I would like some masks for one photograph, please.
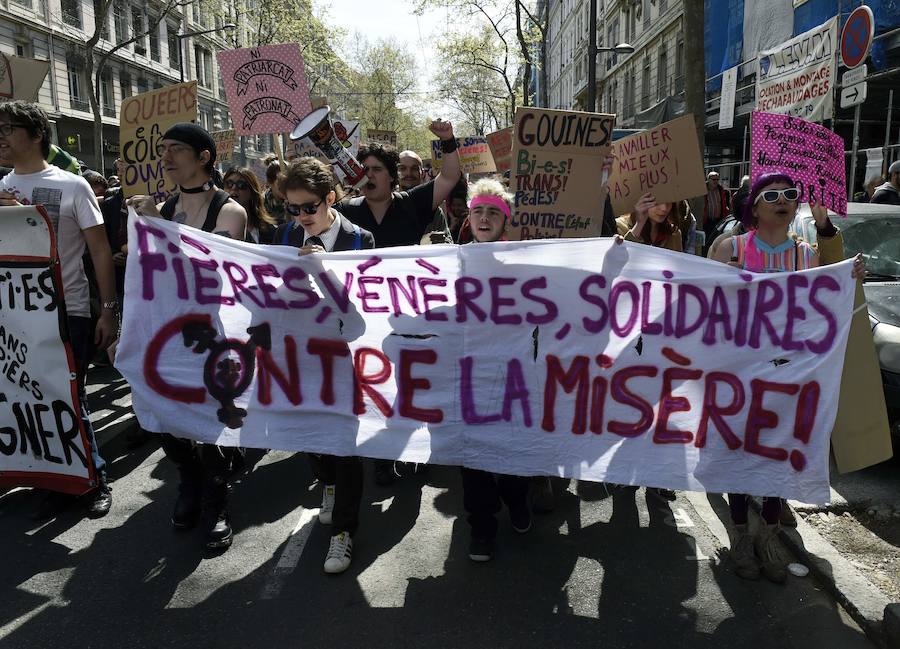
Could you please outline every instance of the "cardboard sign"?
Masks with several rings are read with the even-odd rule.
[[[122,101],[120,113],[120,131],[121,157],[126,164],[125,175],[121,180],[125,197],[144,195],[152,196],[157,202],[163,201],[174,189],[174,185],[165,178],[161,159],[158,151],[163,135],[168,128],[180,122],[197,122],[197,81],[176,84],[130,97]]]
[[[52,225],[43,207],[0,207],[0,273],[2,288],[0,292],[0,486],[31,486],[78,494],[88,491],[96,482],[88,440],[80,416],[73,356],[67,342],[68,334],[60,330],[66,319],[59,314],[64,304],[61,271]]]
[[[641,196],[650,191],[658,203],[673,202],[706,194],[706,188],[703,168],[693,115],[689,114],[640,133],[616,141],[612,146],[616,158],[609,181],[609,191],[615,214],[620,215],[631,213]]]
[[[787,174],[794,180],[801,192],[801,202],[819,202],[840,215],[845,216],[847,212],[847,199],[844,142],[840,136],[825,128],[797,117],[788,115],[753,112],[752,118],[751,161],[751,179],[753,183],[762,174],[774,172]]]
[[[236,138],[234,129],[218,131],[210,133],[216,144],[217,156],[217,162],[231,162],[233,158],[235,142]]]
[[[217,56],[237,135],[253,135],[281,133],[292,130],[300,120],[312,110],[308,91],[303,59],[299,45],[294,43],[221,51]]]
[[[37,101],[38,92],[45,79],[50,67],[50,61],[41,61],[33,59],[10,56],[0,53],[0,99],[21,100],[32,102]]]
[[[833,113],[833,89],[836,83],[835,74],[835,64],[838,47],[838,18],[834,17],[821,25],[781,44],[776,48],[758,53],[758,65],[756,87],[756,109],[762,112],[788,114],[814,121],[831,118]]]
[[[130,287],[116,364],[132,388],[134,409],[143,427],[216,444],[459,465],[512,475],[558,474],[567,477],[686,490],[749,493],[823,502],[829,498],[828,453],[856,284],[850,260],[800,273],[751,274],[690,255],[606,239],[485,243],[467,246],[416,246],[298,256],[292,247],[246,244],[163,220],[131,219],[126,284]],[[240,371],[220,371],[229,361]]]
[[[511,166],[512,152],[512,137],[513,127],[509,127],[499,131],[491,133],[486,136],[496,168],[497,173],[503,174],[509,171]]]
[[[472,136],[463,138],[457,138],[458,149],[461,171],[463,173],[491,173],[496,171],[495,163],[491,155],[490,149],[484,136]],[[443,165],[441,145],[439,140],[432,140],[432,166],[437,174]]]
[[[600,235],[605,194],[601,183],[603,162],[610,149],[615,115],[552,110],[529,107],[518,107],[514,127],[510,186],[515,195],[514,215],[507,230],[511,240],[548,238],[595,237]]]
[[[368,129],[366,131],[366,138],[368,142],[375,142],[390,145],[396,148],[397,144],[397,135],[395,131]]]

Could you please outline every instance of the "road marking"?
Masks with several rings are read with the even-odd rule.
[[[53,598],[36,607],[27,613],[1,627],[0,628],[0,640],[11,634],[34,618],[44,612],[44,610],[52,606],[56,606],[61,608],[65,606],[66,602],[57,598]]]
[[[304,509],[298,522],[287,541],[277,563],[262,589],[261,598],[265,600],[273,599],[279,595],[287,579],[294,571],[299,561],[312,530],[317,520],[318,509]]]

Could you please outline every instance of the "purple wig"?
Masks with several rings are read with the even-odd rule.
[[[757,197],[769,186],[776,183],[784,183],[793,187],[797,186],[795,182],[789,175],[782,173],[765,173],[757,178],[753,183],[749,194],[741,208],[741,220],[745,228],[749,230],[756,227],[753,216],[753,208]]]

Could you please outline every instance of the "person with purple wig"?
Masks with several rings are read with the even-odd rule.
[[[824,206],[814,203],[810,205],[817,232],[818,249],[792,235],[790,229],[798,208],[800,193],[793,179],[785,174],[771,173],[760,176],[753,184],[741,213],[745,232],[721,239],[712,258],[736,267],[758,273],[800,271],[841,260],[843,256],[842,236],[830,219]],[[786,562],[780,551],[776,537],[783,508],[788,506],[779,497],[764,497],[761,514],[764,523],[755,536],[751,534],[748,527],[749,494],[728,494],[732,521],[739,537],[731,551],[737,574],[744,579],[757,579],[761,571],[771,582],[782,583],[787,580]],[[861,255],[856,256],[852,275],[858,279],[865,274]]]

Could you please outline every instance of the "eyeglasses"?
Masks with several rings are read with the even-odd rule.
[[[312,215],[316,213],[319,207],[324,201],[324,198],[316,203],[310,203],[296,204],[285,202],[285,211],[292,216],[299,216],[302,212],[308,215]]]
[[[0,125],[0,136],[10,136],[12,133],[14,128],[28,128],[31,126],[26,124],[16,123],[4,123]]]
[[[224,189],[228,190],[231,189],[235,189],[239,191],[251,190],[251,186],[247,181],[243,180],[229,180],[224,180]]]
[[[170,145],[160,144],[157,147],[157,157],[162,158],[166,153],[170,153],[173,155],[188,151],[193,151],[193,148],[188,145],[182,144],[174,144]]]
[[[800,193],[797,188],[784,188],[786,189],[774,190],[767,190],[758,194],[753,204],[759,203],[760,199],[768,203],[776,203],[779,199],[779,197],[783,197],[786,201],[793,202],[798,200]]]

